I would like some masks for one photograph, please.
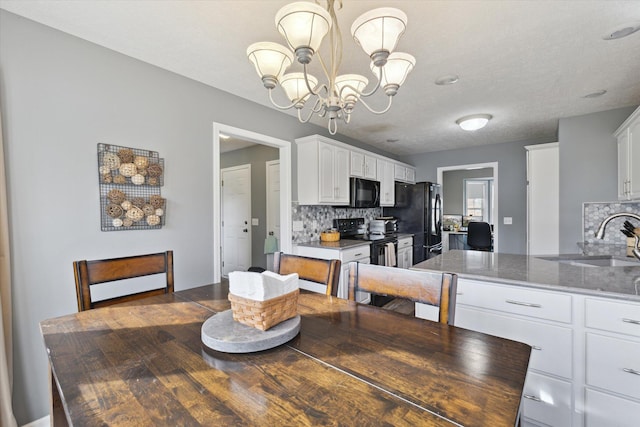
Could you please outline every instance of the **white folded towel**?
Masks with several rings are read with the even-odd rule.
[[[298,288],[299,277],[297,273],[293,273],[288,275],[281,275],[267,270],[261,273],[251,272],[237,271],[229,273],[229,292],[234,295],[244,298],[259,301],[264,301],[293,292]]]
[[[395,247],[394,243],[387,243],[386,246],[386,258],[387,262],[386,265],[394,267],[397,265],[396,262]]]

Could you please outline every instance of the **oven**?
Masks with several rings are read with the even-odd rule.
[[[383,235],[378,239],[372,240],[371,249],[371,264],[382,265],[397,266],[397,248],[398,240],[394,233],[393,235]]]

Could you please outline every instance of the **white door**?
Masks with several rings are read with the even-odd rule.
[[[251,264],[251,228],[250,224],[251,214],[251,165],[243,165],[221,170],[221,192],[223,257],[222,276],[227,276],[230,271],[246,271]]]
[[[267,210],[266,214],[267,228],[267,235],[273,235],[280,243],[280,164],[279,160],[266,161],[266,200]],[[273,265],[273,255],[267,254],[267,268],[272,271]]]

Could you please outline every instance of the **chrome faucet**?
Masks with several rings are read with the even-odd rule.
[[[615,213],[605,218],[599,226],[594,236],[599,239],[603,239],[605,235],[605,229],[610,221],[616,218],[623,217],[627,217],[635,219],[640,221],[640,215],[635,214],[631,213]],[[635,246],[632,251],[633,255],[640,261],[640,238],[636,233],[635,238]]]

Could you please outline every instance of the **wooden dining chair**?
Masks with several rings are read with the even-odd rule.
[[[453,325],[454,321],[457,278],[456,274],[413,270],[353,262],[350,266],[348,299],[355,301],[355,296],[357,291],[386,296],[390,296],[439,307],[439,322]]]
[[[337,296],[338,286],[341,269],[341,261],[337,259],[330,260],[287,254],[277,251],[274,255],[274,272],[284,275],[294,273],[298,273],[300,279],[319,283],[327,286],[326,295]]]
[[[85,311],[90,309],[102,307],[155,295],[173,293],[174,289],[173,251],[166,252],[136,256],[88,261],[84,260],[73,262],[77,296],[78,311]],[[121,280],[151,275],[165,274],[165,281],[164,286],[140,292],[126,294],[111,298],[92,302],[91,287],[98,284],[110,282],[116,283]]]

